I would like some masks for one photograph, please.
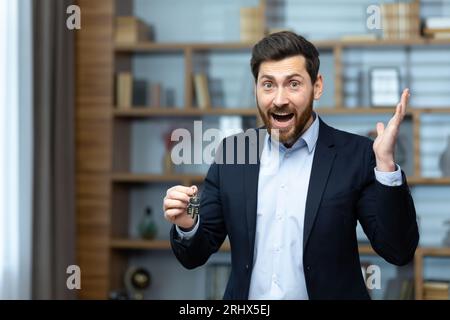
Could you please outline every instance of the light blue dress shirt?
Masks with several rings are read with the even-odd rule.
[[[266,133],[264,148],[261,156],[258,186],[257,221],[256,228],[253,268],[250,286],[249,299],[308,299],[303,268],[303,228],[307,193],[315,148],[319,133],[319,118],[313,113],[314,120],[312,124],[294,144],[291,148],[287,148],[283,145],[274,141]],[[401,168],[397,164],[397,170],[393,172],[381,172],[374,168],[376,179],[381,183],[388,186],[398,186],[402,184]],[[188,239],[192,237],[198,229],[199,219],[192,231],[185,232],[176,226],[177,232],[181,238]]]

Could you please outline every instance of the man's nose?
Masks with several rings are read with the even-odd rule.
[[[283,87],[280,87],[277,91],[273,102],[276,107],[281,107],[287,105],[288,103],[287,95]]]

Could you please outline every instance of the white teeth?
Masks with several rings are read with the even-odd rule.
[[[274,115],[281,116],[286,116],[292,114],[290,113],[273,113]]]

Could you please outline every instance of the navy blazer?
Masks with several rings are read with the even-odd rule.
[[[309,299],[370,299],[362,274],[356,234],[357,219],[363,228],[374,250],[389,263],[400,266],[409,263],[413,258],[419,239],[415,209],[405,175],[402,171],[403,184],[399,186],[385,186],[375,179],[374,170],[376,163],[372,147],[373,141],[365,137],[338,130],[327,125],[319,118],[319,133],[311,171],[305,212],[303,265]],[[201,200],[199,229],[190,240],[180,239],[174,227],[170,230],[171,245],[174,253],[183,266],[190,269],[203,265],[211,255],[219,249],[227,235],[230,241],[232,269],[223,299],[248,299],[253,262],[255,240],[259,161],[254,164],[211,164],[205,180]],[[261,137],[256,145],[247,141],[246,148],[250,150],[256,147],[261,154]]]

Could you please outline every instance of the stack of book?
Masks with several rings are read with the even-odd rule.
[[[240,33],[242,42],[249,42],[253,43],[258,41],[265,36],[265,1],[261,0],[259,5],[256,7],[245,7],[240,9]]]
[[[403,39],[418,38],[420,35],[420,6],[419,1],[416,0],[408,3],[404,2],[394,3],[382,3],[381,6],[383,35],[383,39]]]
[[[423,32],[425,36],[435,39],[450,39],[450,17],[434,17],[432,18],[428,18],[425,20],[425,24]]]
[[[133,16],[121,16],[116,18],[116,22],[115,41],[118,43],[135,43],[143,41],[151,41],[153,37],[151,28],[138,18]]]
[[[128,109],[134,107],[144,107],[150,103],[150,106],[155,107],[161,107],[161,84],[157,83],[152,83],[148,84],[148,81],[144,79],[134,79],[131,72],[126,71],[124,72],[119,72],[116,77],[116,107],[119,109]]]
[[[449,298],[449,282],[447,281],[428,281],[424,283],[423,290],[423,296],[424,300],[448,300]]]

